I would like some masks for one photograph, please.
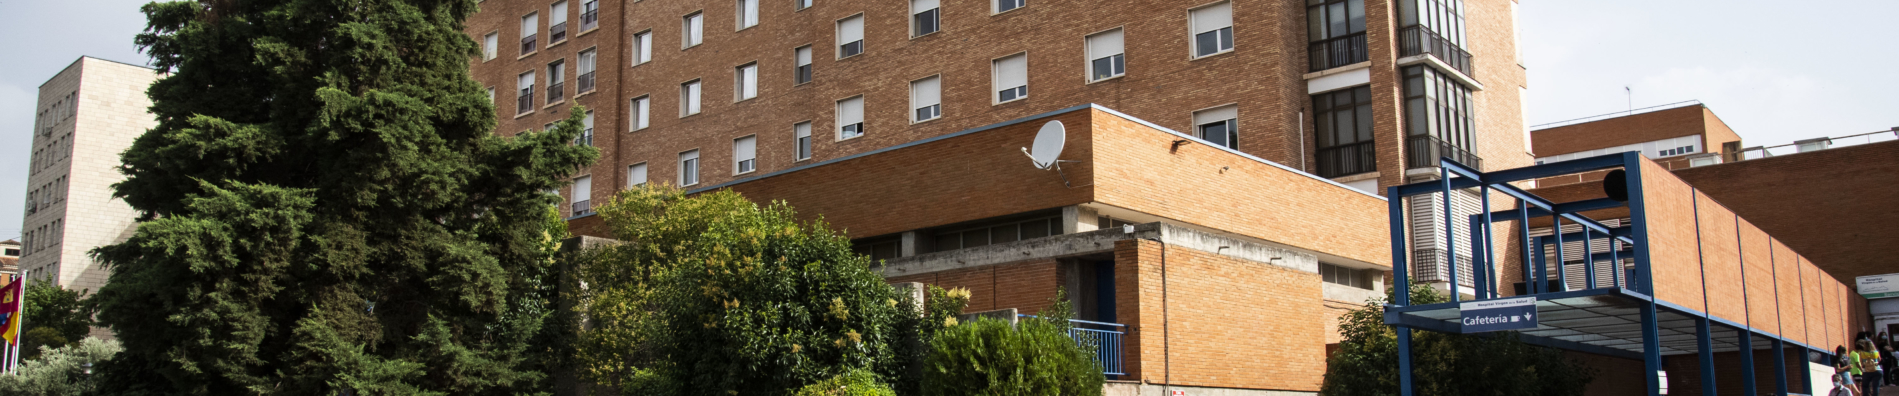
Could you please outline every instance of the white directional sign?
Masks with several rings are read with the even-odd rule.
[[[1519,297],[1515,298],[1484,300],[1464,302],[1460,304],[1462,327],[1464,333],[1472,333],[1496,331],[1528,329],[1537,327],[1535,297]]]

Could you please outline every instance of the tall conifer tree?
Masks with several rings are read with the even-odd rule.
[[[547,193],[599,154],[592,148],[568,145],[579,133],[579,109],[552,131],[495,136],[495,107],[468,70],[478,46],[463,31],[464,20],[477,9],[476,0],[204,0],[147,4],[148,30],[136,39],[166,76],[148,89],[159,123],[123,153],[125,179],[115,191],[142,215],[140,227],[128,241],[94,251],[113,274],[99,293],[100,319],[122,339],[126,351],[101,369],[110,394],[482,395],[531,394],[550,389],[548,344],[553,292],[547,217],[557,198]]]

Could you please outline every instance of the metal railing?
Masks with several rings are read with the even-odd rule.
[[[593,10],[587,10],[581,14],[581,31],[585,32],[598,26],[598,9]]]
[[[1837,137],[1807,140],[1779,145],[1762,147],[1760,146],[1745,148],[1736,153],[1736,160],[1753,160],[1808,151],[1822,150],[1888,141],[1899,140],[1899,127],[1895,127],[1891,130],[1880,131]],[[1818,141],[1824,142],[1816,146],[1801,147],[1802,142],[1814,143]]]
[[[579,75],[577,78],[577,85],[576,94],[592,91],[595,85],[595,72],[588,72]]]
[[[527,113],[533,110],[534,102],[532,88],[522,90],[517,99],[517,114],[522,114]]]
[[[523,55],[534,52],[536,49],[536,35],[530,34],[522,38],[521,54]]]
[[[576,217],[594,213],[590,205],[590,200],[585,200],[572,203],[572,216]]]
[[[567,34],[567,22],[562,22],[551,25],[549,30],[550,32],[550,37],[549,44],[558,43],[564,40]]]
[[[1361,32],[1356,34],[1328,39],[1323,41],[1312,43],[1309,48],[1310,70],[1314,72],[1357,63],[1367,61],[1368,57],[1366,34]]]
[[[1407,158],[1406,163],[1408,169],[1435,167],[1439,166],[1440,158],[1448,158],[1476,169],[1482,170],[1481,158],[1466,150],[1429,135],[1416,135],[1408,137],[1405,153]]]
[[[554,103],[565,97],[564,94],[564,81],[557,81],[559,82],[554,82],[548,85],[547,103]]]
[[[1376,171],[1376,156],[1375,145],[1370,141],[1346,145],[1322,148],[1317,151],[1318,171],[1318,176],[1328,178],[1358,174]]]
[[[1449,40],[1432,31],[1421,26],[1411,26],[1400,29],[1400,57],[1405,57],[1423,54],[1428,54],[1438,59],[1468,77],[1475,78],[1471,54],[1460,48]]]
[[[1079,346],[1091,353],[1092,359],[1103,371],[1103,375],[1125,375],[1123,363],[1123,340],[1126,325],[1115,323],[1099,322],[1069,319],[1069,335]],[[1022,318],[1038,318],[1032,315],[1017,315]]]

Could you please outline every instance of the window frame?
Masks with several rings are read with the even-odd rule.
[[[794,12],[801,11],[814,7],[815,7],[815,0],[794,0]]]
[[[934,74],[926,77],[916,79],[909,82],[909,116],[911,125],[940,119],[944,118],[942,95],[942,81],[941,74]],[[925,82],[927,80],[933,80],[936,85],[936,93],[935,104],[931,105],[933,114],[930,118],[922,118],[918,117],[919,111],[924,109],[919,106],[917,87],[919,83]]]
[[[640,32],[634,33],[631,38],[633,49],[631,58],[633,62],[630,66],[635,67],[649,63],[654,59],[654,52],[652,49],[652,29],[647,29]]]
[[[698,148],[683,151],[678,154],[679,158],[676,164],[679,170],[678,181],[681,187],[697,185],[702,181],[699,174],[703,168],[700,163],[701,157]],[[691,158],[686,158],[690,154]]]
[[[1026,89],[1030,84],[1028,69],[1030,68],[1027,50],[991,59],[992,69],[991,77],[992,85],[990,94],[993,106],[1025,100],[1030,96]],[[1022,57],[1022,85],[1007,88],[1021,91],[1017,96],[1004,100],[1002,96],[1003,61],[1015,57]]]
[[[548,73],[545,77],[545,89],[548,93],[545,98],[545,103],[543,107],[551,106],[565,102],[566,97],[565,58],[559,58],[547,63],[547,69]],[[555,89],[560,89],[559,98],[555,98]]]
[[[628,175],[627,184],[628,188],[635,188],[642,187],[650,182],[650,172],[648,162],[643,161],[635,164],[628,165]],[[639,177],[640,181],[636,183],[633,178],[636,173]]]
[[[806,45],[794,48],[794,86],[801,86],[815,81],[814,49],[812,44],[806,44]],[[803,53],[803,64],[799,64],[799,53],[802,49]]]
[[[705,16],[703,10],[699,10],[688,13],[682,17],[682,42],[681,51],[689,49],[703,44],[704,36],[704,22]]]
[[[546,47],[550,47],[569,41],[572,35],[564,24],[568,23],[567,12],[568,0],[556,0],[548,5],[549,18],[547,23],[548,35],[549,40]],[[562,28],[560,40],[554,40],[555,34],[554,29],[558,26]],[[556,18],[560,19],[556,23]]]
[[[915,39],[937,33],[942,31],[941,0],[907,0],[907,18],[909,21],[909,39]],[[937,6],[920,12],[916,11],[916,5],[918,1],[937,1]],[[921,18],[924,13],[930,14],[932,30],[928,32],[923,32],[920,30],[923,26]]]
[[[1237,47],[1236,27],[1233,18],[1232,0],[1221,0],[1189,8],[1187,17],[1189,34],[1187,38],[1190,58],[1196,60],[1215,56],[1235,51]],[[1228,20],[1225,28],[1211,30],[1207,32],[1195,33],[1197,29],[1197,20],[1194,16],[1195,12],[1223,5],[1228,7]],[[1204,54],[1199,53],[1198,35],[1205,33],[1215,33],[1215,51]],[[1226,48],[1219,49],[1219,33],[1225,30]]]
[[[742,31],[757,26],[762,23],[762,13],[760,9],[762,5],[760,0],[734,0],[735,4],[734,24],[735,28],[734,31]],[[751,24],[747,25],[746,20],[747,16],[751,17]],[[751,7],[745,7],[749,1]]]
[[[1237,102],[1232,102],[1208,107],[1193,111],[1190,114],[1192,136],[1202,141],[1235,151],[1239,151],[1237,140],[1239,112],[1240,107]],[[1228,138],[1226,142],[1217,142],[1207,138],[1205,132],[1205,126],[1213,124],[1217,122],[1223,122],[1226,129],[1224,133]],[[1201,114],[1224,110],[1229,108],[1233,109],[1233,117],[1218,121],[1202,123],[1200,119]]]
[[[542,46],[539,43],[540,24],[539,11],[537,10],[523,15],[517,19],[517,24],[523,32],[533,31],[533,34],[529,34],[519,38],[523,51],[518,55],[517,59],[525,58],[530,55],[536,54]],[[526,43],[530,40],[535,40],[535,43]]]
[[[734,103],[747,101],[758,97],[760,93],[758,66],[758,61],[753,61],[741,65],[734,68]],[[750,96],[747,96],[745,91],[748,87],[751,91]],[[746,74],[749,68],[749,76]]]
[[[650,95],[642,95],[629,100],[629,111],[634,112],[629,119],[630,132],[638,131],[646,129],[650,127],[651,113],[651,99]]]
[[[499,36],[499,31],[495,30],[484,34],[482,43],[485,48],[483,50],[483,62],[491,61],[498,58]]]
[[[836,141],[842,141],[860,138],[866,135],[865,126],[867,116],[866,111],[867,105],[864,94],[856,95],[836,100],[834,107],[835,111],[834,116],[837,126],[834,130]],[[846,124],[844,114],[845,102],[856,100],[858,104],[857,113],[857,118],[855,123]],[[857,126],[854,135],[846,136],[846,127]]]
[[[1375,152],[1377,145],[1376,132],[1372,130],[1375,119],[1375,107],[1370,85],[1359,85],[1311,95],[1313,123],[1312,133],[1314,156],[1317,165],[1313,172],[1321,177],[1334,178],[1378,171]],[[1328,165],[1322,154],[1329,150],[1364,145],[1369,145],[1374,154],[1368,158],[1371,162],[1370,170],[1359,172],[1328,172]],[[1349,111],[1353,124],[1351,142],[1340,142],[1338,114]],[[1337,95],[1351,95],[1351,103],[1344,105],[1337,104]],[[1360,98],[1361,92],[1365,97]]]
[[[732,162],[734,175],[741,175],[753,173],[758,171],[757,135],[753,134],[733,139],[733,152]],[[741,153],[741,142],[750,139],[752,151],[750,158],[742,158]],[[748,161],[751,169],[746,169],[747,163]]]
[[[1084,40],[1085,74],[1085,79],[1088,84],[1117,79],[1126,76],[1126,31],[1125,26],[1117,26],[1112,28],[1102,30],[1084,36]],[[1097,58],[1093,52],[1093,38],[1118,31],[1122,36],[1120,51],[1111,56]],[[1105,77],[1096,78],[1096,67],[1095,62],[1102,59],[1108,59],[1111,67],[1116,65],[1116,57],[1118,57],[1120,69],[1119,73],[1115,73]]]
[[[680,84],[681,89],[680,96],[681,101],[680,114],[680,118],[684,118],[690,116],[699,114],[703,112],[703,79],[692,79]]]
[[[599,55],[597,47],[591,47],[577,52],[576,57],[576,74],[575,72],[576,88],[575,97],[585,94],[595,92],[598,88],[597,79],[598,63]],[[589,81],[586,85],[581,83],[582,80]],[[583,84],[586,89],[582,92]]]
[[[517,96],[515,99],[517,110],[516,118],[538,111],[539,107],[535,106],[533,95],[538,88],[536,86],[540,81],[536,70],[531,69],[517,74],[517,89],[516,87]],[[520,106],[521,97],[526,97],[529,104],[524,107]],[[526,87],[522,87],[520,82],[524,80],[529,82]]]
[[[991,16],[999,15],[1005,13],[1022,9],[1028,7],[1027,0],[990,0],[988,2],[991,8]],[[1001,6],[1004,1],[1017,3],[1015,6],[1008,9],[1002,9]]]
[[[834,32],[835,42],[834,49],[837,61],[862,55],[867,52],[866,18],[865,13],[860,12],[834,21]],[[843,42],[845,29],[845,22],[853,19],[857,20],[858,29],[857,40],[852,42]],[[846,55],[846,50],[850,44],[856,44],[857,52]]]
[[[815,142],[813,136],[814,123],[810,120],[806,120],[800,122],[794,123],[793,127],[794,141],[794,162],[799,162],[809,160],[814,157],[814,146]]]

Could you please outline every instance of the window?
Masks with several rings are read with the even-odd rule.
[[[852,250],[855,254],[868,256],[874,263],[901,257],[901,238],[882,237],[852,241]]]
[[[862,96],[837,101],[837,121],[839,126],[838,139],[843,140],[858,137],[864,135],[864,100]]]
[[[560,1],[552,4],[550,8],[549,29],[549,42],[550,46],[557,43],[563,42],[567,37],[567,1]]]
[[[810,159],[812,155],[811,122],[801,122],[794,125],[794,132],[796,148],[796,159],[800,161]]]
[[[594,112],[588,111],[583,118],[582,123],[583,131],[576,139],[573,144],[581,146],[593,146],[594,128]]]
[[[1194,57],[1201,57],[1215,54],[1233,49],[1234,43],[1230,2],[1222,2],[1190,11],[1194,48]]]
[[[912,122],[922,122],[940,117],[942,113],[940,94],[941,84],[938,75],[911,82],[911,106],[913,110],[913,117]]]
[[[577,93],[584,93],[593,91],[595,87],[595,72],[597,57],[597,50],[591,49],[580,52],[577,57]]]
[[[572,209],[571,216],[580,216],[593,213],[590,206],[591,184],[591,176],[582,176],[575,179],[571,188],[571,196],[570,201]]]
[[[1362,0],[1307,0],[1307,22],[1311,70],[1316,71],[1367,61],[1368,56],[1365,32],[1365,8]]]
[[[682,39],[683,43],[682,48],[689,48],[701,44],[703,39],[703,13],[696,12],[684,17],[682,29],[683,36]]]
[[[994,80],[994,86],[997,93],[995,99],[996,103],[1008,102],[1026,97],[1027,93],[1027,65],[1026,54],[1018,54],[992,61]]]
[[[629,117],[631,121],[631,130],[635,131],[647,128],[649,124],[650,112],[650,99],[647,95],[632,99],[629,108],[631,113]]]
[[[535,52],[537,48],[536,43],[536,35],[538,31],[538,14],[531,13],[521,18],[521,54],[526,55]]]
[[[485,88],[487,97],[491,104],[494,102],[495,96],[495,87],[491,86]]]
[[[652,60],[652,38],[651,31],[649,30],[635,34],[632,39],[634,46],[633,65],[636,66],[646,63]]]
[[[1407,136],[1407,168],[1437,167],[1439,158],[1445,157],[1474,166],[1479,166],[1477,157],[1470,151],[1474,146],[1474,119],[1471,91],[1453,78],[1442,75],[1437,70],[1421,65],[1403,67],[1404,126]]]
[[[736,0],[736,22],[737,30],[742,30],[749,27],[756,26],[759,22],[759,9],[758,11],[759,0]]]
[[[700,112],[701,84],[700,80],[694,80],[681,85],[681,117],[697,114]]]
[[[912,37],[921,36],[937,32],[940,28],[939,5],[939,0],[910,0],[911,5],[910,10],[912,22]]]
[[[628,185],[632,187],[640,187],[645,185],[648,181],[647,174],[647,164],[642,162],[638,164],[630,165],[628,169]]]
[[[1195,131],[1200,138],[1214,144],[1237,150],[1237,105],[1229,105],[1200,111],[1194,113]]]
[[[1025,6],[1025,0],[994,0],[994,13],[1000,13],[1016,9]]]
[[[546,102],[550,104],[559,102],[564,96],[564,60],[556,60],[548,65],[547,86],[548,93]]]
[[[533,70],[519,75],[517,85],[518,89],[517,104],[517,114],[525,114],[533,111],[535,103],[533,99],[535,76]]]
[[[755,62],[738,67],[735,71],[735,92],[736,100],[740,101],[756,97],[758,93],[757,66]]]
[[[1373,270],[1355,269],[1322,262],[1319,267],[1324,282],[1368,290],[1373,289],[1372,276]]]
[[[1313,96],[1315,133],[1319,176],[1330,178],[1376,171],[1375,164],[1375,146],[1372,139],[1372,107],[1371,90],[1369,86],[1362,86]]]
[[[598,0],[587,0],[582,3],[581,26],[580,31],[585,32],[597,28],[598,24]]]
[[[1464,0],[1397,0],[1400,20],[1398,24],[1401,29],[1417,26],[1429,31],[1459,48],[1465,47],[1464,4]]]
[[[496,58],[498,54],[498,33],[494,32],[486,34],[483,38],[483,60],[491,60]]]
[[[1122,29],[1115,29],[1086,37],[1087,55],[1090,61],[1088,65],[1090,80],[1095,81],[1125,75],[1124,40]]]
[[[699,154],[697,150],[692,150],[680,154],[680,171],[679,182],[681,186],[689,186],[698,184],[699,180],[699,173],[698,160]]]
[[[795,65],[794,78],[794,86],[811,82],[813,78],[812,53],[812,48],[809,46],[803,46],[794,50]]]
[[[756,136],[748,136],[740,138],[734,140],[734,174],[742,174],[754,171],[756,170]]]
[[[813,0],[793,0],[796,2],[796,6],[797,10],[801,10],[809,8],[813,5]]]
[[[864,50],[864,32],[863,17],[861,14],[837,21],[838,58],[840,59],[861,54]]]
[[[933,251],[946,251],[1019,241],[1061,234],[1060,216],[1036,218],[1031,220],[1009,220],[980,225],[951,228],[936,232],[934,238]]]

